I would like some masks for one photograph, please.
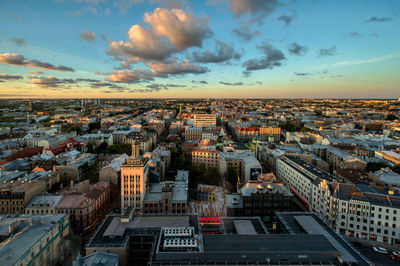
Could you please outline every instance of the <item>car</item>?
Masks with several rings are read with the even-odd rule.
[[[391,259],[396,261],[400,261],[400,252],[393,251],[390,255],[390,257]]]
[[[386,249],[382,247],[372,247],[372,249],[376,252],[384,254],[388,254],[388,253],[387,249]]]

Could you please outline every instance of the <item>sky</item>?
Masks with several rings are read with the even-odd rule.
[[[326,98],[400,98],[400,0],[353,0],[349,1],[307,0],[194,0],[188,1],[168,0],[2,0],[0,14],[0,98]]]

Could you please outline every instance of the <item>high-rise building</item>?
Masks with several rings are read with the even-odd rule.
[[[140,149],[139,149],[140,147],[137,142],[138,141],[134,140],[131,145],[131,157],[134,158],[138,158],[140,154]]]
[[[140,157],[134,158],[132,155],[125,164],[121,165],[121,209],[125,209],[130,206],[138,210],[142,210],[144,197],[147,190],[148,184],[148,176],[149,172],[148,163],[148,158],[144,158]]]

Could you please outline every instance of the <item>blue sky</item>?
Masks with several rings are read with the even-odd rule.
[[[335,1],[221,0],[196,1],[162,0],[11,0],[2,1],[0,21],[0,97],[130,97],[260,97],[327,97],[344,98],[348,97],[389,98],[399,98],[400,70],[400,33],[399,28],[400,0],[372,1]],[[240,37],[237,32],[248,34],[247,38]]]

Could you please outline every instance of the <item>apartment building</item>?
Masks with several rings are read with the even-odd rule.
[[[277,164],[277,175],[283,182],[287,184],[294,193],[298,196],[309,206],[312,201],[312,187],[314,182],[323,179],[331,182],[335,179],[332,176],[315,166],[300,158],[296,156],[290,155],[278,157]]]
[[[222,177],[230,168],[234,169],[236,174],[240,179],[240,183],[243,184],[251,180],[257,180],[258,175],[262,173],[262,167],[256,157],[254,153],[249,150],[236,150],[232,147],[225,147],[223,152],[220,153],[220,161],[219,172]]]
[[[60,214],[63,213],[68,214],[70,218],[73,230],[77,233],[85,232],[94,229],[97,224],[105,214],[110,203],[110,184],[103,181],[101,181],[82,191],[71,191],[64,195],[56,207],[56,212]],[[82,187],[86,187],[84,183]]]
[[[197,127],[215,127],[216,125],[216,114],[194,114],[193,118],[194,122],[194,125]]]
[[[56,207],[61,200],[63,196],[55,195],[39,195],[31,198],[31,199],[28,203],[25,208],[25,213],[34,215],[35,214],[55,214],[56,212]]]
[[[25,213],[25,208],[26,204],[30,201],[33,196],[39,195],[46,191],[47,186],[45,180],[35,180],[30,182],[20,181],[5,183],[1,184],[0,189],[0,214],[4,214]]]
[[[391,164],[400,164],[400,154],[392,151],[376,151],[375,153],[377,157],[381,158],[387,161]]]
[[[49,215],[25,216],[14,218],[3,218],[0,223],[0,232],[7,232],[7,235],[1,235],[6,238],[2,243],[0,251],[1,265],[39,265],[43,266],[60,265],[64,264],[67,258],[71,255],[69,242],[68,238],[70,234],[70,223],[66,214]]]
[[[206,168],[214,168],[219,169],[220,153],[218,150],[198,149],[196,149],[192,151],[192,165],[196,167],[198,167],[203,164],[204,164]]]
[[[143,210],[144,214],[187,214],[188,194],[188,187],[189,173],[188,171],[178,170],[177,175],[174,181],[169,181],[157,183],[152,183],[146,193],[144,200],[144,206]]]
[[[348,153],[341,150],[333,147],[329,147],[326,152],[326,160],[333,169],[347,168],[358,169],[365,169],[367,165],[365,161],[358,158],[349,154]]]
[[[397,196],[361,191],[356,185],[339,183],[335,182],[329,183],[324,180],[320,180],[313,188],[313,203],[309,208],[331,225],[331,227],[341,234],[381,242],[388,244],[400,245],[400,197]]]
[[[190,128],[186,128],[184,135],[185,141],[191,140],[192,141],[198,141],[202,139],[202,134],[203,132],[201,127],[188,127]]]
[[[143,206],[144,197],[148,187],[148,177],[149,173],[148,158],[141,158],[143,157],[134,158],[130,157],[125,163],[121,165],[121,209],[125,209],[130,206],[135,209],[142,210]]]

